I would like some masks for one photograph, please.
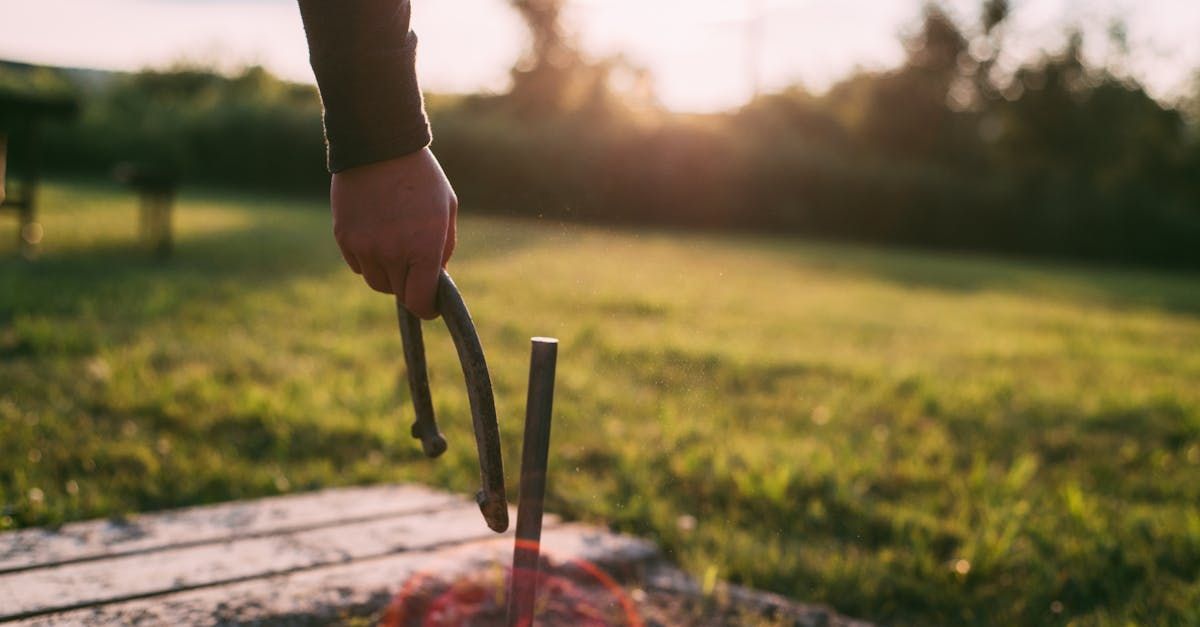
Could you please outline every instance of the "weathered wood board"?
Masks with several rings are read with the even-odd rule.
[[[463,499],[420,486],[399,485],[364,488],[350,488],[174,510],[117,521],[101,520],[68,524],[56,530],[32,529],[0,534],[0,575],[25,569],[128,554],[282,533],[399,516],[463,504]]]
[[[509,561],[512,548],[512,534],[497,535],[487,529],[474,502],[416,486],[384,486],[326,491],[145,515],[126,522],[96,521],[67,525],[57,531],[29,530],[0,534],[0,622],[27,624],[226,624],[295,618],[296,622],[317,622],[338,616],[345,608],[381,605],[417,572],[445,576]],[[620,567],[650,562],[657,554],[651,543],[580,525],[564,525],[548,516],[544,538],[544,553],[562,560],[577,559]]]

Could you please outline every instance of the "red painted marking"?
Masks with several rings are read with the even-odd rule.
[[[540,550],[540,542],[537,540],[533,540],[517,538],[515,541],[515,548],[519,550],[524,550],[536,552]]]
[[[504,596],[509,587],[506,580],[514,575],[512,569],[506,569],[508,576],[465,578],[450,582],[443,582],[426,573],[416,573],[403,584],[384,614],[381,625],[388,627],[400,627],[404,625],[420,625],[427,627],[472,625],[473,618],[481,612],[504,607]],[[519,569],[515,576],[533,576],[537,571],[540,605],[544,605],[547,597],[565,600],[574,613],[580,627],[605,627],[610,624],[604,611],[593,604],[576,579],[550,572]],[[616,600],[625,625],[632,627],[645,627],[632,600],[626,595],[623,587],[596,565],[580,559],[568,561],[588,578],[594,579]],[[409,602],[420,597],[422,586],[427,584],[433,587],[425,593],[434,595],[425,603],[417,600],[414,606]],[[534,550],[538,543],[527,540],[522,549]],[[547,570],[554,571],[557,567],[551,566]]]

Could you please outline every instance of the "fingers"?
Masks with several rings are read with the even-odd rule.
[[[346,264],[357,274],[362,274],[361,266],[355,256],[339,243],[338,244],[338,248]]]
[[[391,283],[388,272],[379,264],[372,259],[366,258],[358,260],[364,278],[368,285],[376,291],[389,294],[393,293]]]
[[[429,319],[436,318],[438,314],[435,303],[436,292],[440,274],[441,266],[435,261],[430,259],[417,261],[408,267],[407,280],[404,287],[404,302],[409,311],[423,319]]]
[[[457,218],[458,202],[456,196],[451,196],[450,213],[447,228],[446,240],[444,245],[441,264],[443,268],[447,265],[455,250],[457,241]]]
[[[407,265],[402,261],[392,262],[387,264],[386,268],[392,293],[402,297],[405,295],[405,287],[407,283],[407,278],[409,273]]]

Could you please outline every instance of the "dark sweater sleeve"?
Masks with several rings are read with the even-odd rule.
[[[298,0],[308,42],[311,63],[322,99],[329,168],[332,172],[416,152],[430,143],[431,136],[415,71],[416,35],[410,29],[410,0]]]

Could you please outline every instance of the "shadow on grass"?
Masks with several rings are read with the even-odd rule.
[[[305,209],[296,209],[295,221],[285,212],[275,210],[258,214],[248,208],[251,222],[248,226],[187,236],[178,241],[171,257],[159,260],[135,240],[108,240],[51,251],[29,262],[12,254],[0,256],[0,322],[4,324],[20,314],[70,315],[95,312],[113,305],[135,322],[172,313],[196,302],[211,302],[240,291],[256,291],[297,279],[350,274],[324,221]],[[536,243],[537,235],[529,229],[504,229],[501,237],[473,236],[469,246],[460,247],[454,261],[474,263],[509,254]]]
[[[320,249],[313,237],[298,237],[265,224],[256,224],[246,228],[189,237],[178,244],[174,256],[165,260],[157,261],[133,242],[114,241],[53,252],[31,261],[10,258],[0,262],[0,287],[11,296],[0,302],[0,321],[8,321],[18,314],[73,314],[114,305],[124,313],[135,317],[164,315],[195,300],[210,298],[218,286],[232,282],[244,289],[254,289],[299,277],[324,275],[340,269],[336,252]]]
[[[1200,274],[1082,264],[1063,261],[1007,258],[967,252],[951,252],[871,246],[863,244],[786,240],[775,239],[769,247],[786,254],[791,260],[809,268],[882,280],[910,289],[930,289],[951,292],[976,292],[995,291],[1092,302],[1101,307],[1116,309],[1149,308],[1191,316],[1200,316]]]

